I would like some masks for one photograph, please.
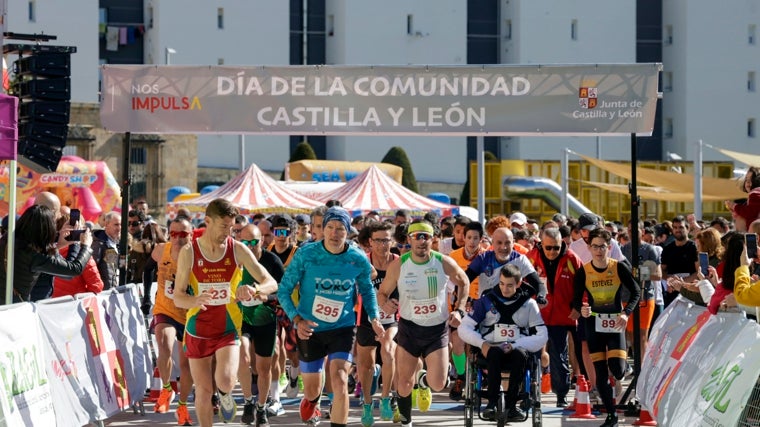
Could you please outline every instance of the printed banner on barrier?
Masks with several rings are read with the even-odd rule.
[[[649,137],[653,130],[661,64],[636,64],[560,65],[406,66],[260,66],[252,67],[204,66],[107,65],[102,67],[103,93],[100,112],[103,126],[113,132],[154,133],[243,133],[317,135],[375,134],[432,135],[620,135],[636,134]]]
[[[97,297],[93,296],[81,299],[81,307],[85,314],[85,328],[88,338],[88,349],[90,353],[93,370],[92,374],[99,392],[100,406],[109,416],[129,407],[131,402],[124,374],[124,362],[121,352],[117,347],[108,325],[105,320],[105,311]]]
[[[84,327],[84,310],[80,309],[81,301],[70,300],[51,303],[37,303],[37,309],[47,340],[45,355],[52,389],[56,397],[54,405],[58,427],[70,426],[78,427],[107,417],[106,413],[99,408],[100,402],[94,379],[91,375],[90,368],[89,334]]]
[[[149,345],[147,340],[143,315],[139,308],[140,304],[136,286],[132,285],[126,288],[118,288],[122,291],[99,297],[103,302],[107,317],[108,325],[113,336],[118,350],[122,356],[123,366],[123,373],[128,389],[128,396],[133,397],[141,397],[149,386],[152,370],[152,363]]]
[[[43,354],[44,340],[37,314],[31,304],[20,304],[16,306],[0,311],[0,373],[0,425],[15,426],[52,426],[56,423],[50,386]]]
[[[680,297],[664,312],[665,318],[655,324],[646,355],[643,361],[637,394],[643,406],[650,409],[661,425],[676,426],[732,426],[744,417],[743,412],[760,373],[760,360],[753,356],[760,351],[760,326],[736,313],[722,313],[717,316],[710,315],[704,308],[695,306]]]

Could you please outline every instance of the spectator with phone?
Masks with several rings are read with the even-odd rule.
[[[707,278],[714,287],[714,292],[709,297],[708,310],[713,314],[717,314],[720,309],[724,309],[728,306],[735,306],[735,301],[733,295],[736,278],[735,274],[742,262],[742,257],[746,258],[746,253],[744,247],[744,235],[736,232],[729,232],[724,237],[725,245],[725,249],[721,264],[719,264],[718,268],[708,267],[709,274]],[[704,292],[704,289],[697,287],[697,290]],[[703,298],[707,299],[708,294],[703,294]],[[698,271],[698,276],[703,276],[701,271]],[[747,265],[750,261],[746,261]]]
[[[104,286],[94,259],[91,256],[87,261],[82,273],[73,277],[61,276],[54,277],[54,283],[52,295],[53,298],[63,296],[89,292],[96,293],[100,293]],[[78,223],[77,217],[78,210],[72,209],[73,217],[65,214],[57,220],[58,230],[62,230],[66,224],[74,226]],[[69,244],[58,248],[61,256],[68,259],[71,256],[76,257],[80,250],[79,244]],[[80,232],[76,234],[80,237],[83,230],[71,230]],[[68,235],[67,240],[71,240],[71,234]]]
[[[750,167],[745,176],[742,187],[742,191],[749,194],[745,203],[738,203],[734,201],[725,200],[725,207],[732,212],[735,228],[738,231],[743,232],[747,231],[749,225],[760,216],[760,168],[756,167]]]
[[[15,232],[13,284],[13,302],[29,301],[29,297],[32,289],[41,274],[45,273],[56,276],[73,276],[81,274],[92,253],[90,246],[92,242],[92,236],[89,231],[83,232],[80,237],[80,247],[76,258],[72,261],[68,261],[59,254],[56,247],[56,239],[57,229],[55,220],[59,212],[55,212],[46,206],[34,205],[27,209],[19,219]],[[0,302],[5,303],[6,272],[5,268],[0,268]],[[8,236],[4,236],[0,241],[0,248],[2,248],[3,266],[6,266]]]

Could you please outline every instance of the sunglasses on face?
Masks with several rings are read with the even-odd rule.
[[[186,231],[170,231],[170,237],[173,238],[186,238],[190,233]]]
[[[408,250],[411,249],[411,244],[403,244],[399,243],[396,245],[397,249],[404,249]]]
[[[422,241],[426,241],[431,240],[433,236],[431,234],[422,232],[415,232],[417,233],[412,233],[408,235],[411,240]]]
[[[561,246],[543,246],[544,249],[548,251],[559,251],[561,248]]]
[[[286,237],[290,235],[290,230],[288,229],[274,229],[273,232],[275,237]]]
[[[390,244],[392,240],[391,239],[383,238],[381,239],[372,239],[372,241],[379,244],[384,245]]]
[[[250,240],[241,240],[241,242],[247,246],[252,248],[256,246],[259,242],[261,240],[257,239],[252,239]]]
[[[141,225],[141,222],[139,221],[132,221],[128,223],[130,225],[128,226],[137,227]]]

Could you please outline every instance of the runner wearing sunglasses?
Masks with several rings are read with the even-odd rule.
[[[452,258],[432,250],[434,228],[428,221],[418,220],[409,225],[407,232],[411,250],[389,264],[378,294],[378,306],[388,314],[399,312],[400,317],[398,326],[396,359],[398,384],[398,402],[402,426],[411,426],[412,392],[416,378],[419,389],[418,406],[423,413],[429,409],[432,399],[431,389],[440,391],[447,385],[449,356],[448,347],[448,324],[456,328],[463,318],[469,287],[467,276]],[[447,300],[447,283],[448,279],[457,286],[457,308],[450,312]],[[421,370],[415,374],[420,357],[425,361],[428,370]],[[398,288],[398,301],[390,297]]]

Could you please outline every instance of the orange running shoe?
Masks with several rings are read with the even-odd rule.
[[[171,404],[175,396],[175,392],[171,389],[162,388],[158,399],[154,407],[154,413],[164,413],[168,412]]]
[[[193,426],[193,421],[190,416],[189,411],[186,405],[179,405],[175,414],[176,419],[177,417],[177,425],[182,426]]]

